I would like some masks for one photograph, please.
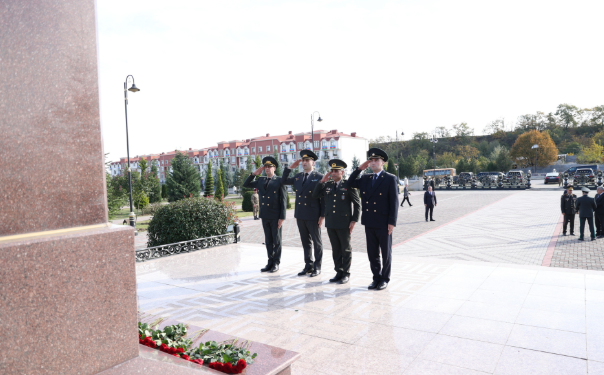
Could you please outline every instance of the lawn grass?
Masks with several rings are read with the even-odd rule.
[[[150,220],[144,220],[146,221],[136,222],[136,230],[140,232],[141,231],[147,231],[148,229],[149,224]]]

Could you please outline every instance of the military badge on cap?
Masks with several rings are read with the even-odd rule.
[[[330,165],[332,170],[336,170],[343,169],[347,168],[347,164],[343,161],[339,159],[333,159],[328,162],[328,165]]]
[[[383,150],[378,148],[372,148],[368,150],[367,155],[367,159],[378,158],[379,158],[385,161],[383,162],[388,162],[388,157],[387,153]]]
[[[300,157],[303,159],[311,159],[315,161],[318,160],[318,156],[313,152],[309,150],[304,150],[300,151]]]
[[[267,166],[271,166],[278,167],[278,163],[277,163],[276,159],[270,156],[266,156],[268,157],[263,158],[262,162],[265,167]]]

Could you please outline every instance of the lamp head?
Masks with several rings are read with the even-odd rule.
[[[140,91],[140,89],[136,87],[134,83],[133,83],[131,87],[127,90],[132,92],[136,92]]]
[[[321,120],[323,119],[319,116],[317,120],[319,122],[323,121]]]

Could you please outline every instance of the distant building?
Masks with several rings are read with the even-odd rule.
[[[253,163],[256,155],[264,156],[273,155],[276,149],[279,156],[279,161],[284,167],[288,166],[298,158],[300,150],[312,149],[310,132],[293,134],[290,130],[288,134],[274,136],[268,135],[242,140],[223,141],[212,147],[179,151],[188,155],[192,162],[200,172],[205,172],[210,159],[214,167],[218,166],[221,161],[230,165],[233,172],[238,168],[245,168],[248,162]],[[319,161],[335,158],[343,160],[351,167],[354,156],[361,161],[365,161],[365,155],[368,148],[368,140],[357,136],[356,132],[349,134],[342,133],[335,130],[325,131],[317,129],[314,133],[314,151],[319,157]],[[163,184],[170,169],[170,162],[178,150],[158,154],[140,155],[130,158],[130,163],[133,170],[140,172],[139,163],[140,158],[146,159],[149,167],[155,162],[158,167],[160,180]],[[127,168],[127,158],[123,157],[118,161],[110,163],[109,171],[112,176],[121,175]]]

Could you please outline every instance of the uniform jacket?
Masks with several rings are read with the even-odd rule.
[[[405,186],[403,190],[404,196],[405,197],[409,196],[409,194],[407,186]]]
[[[432,195],[431,196],[430,192],[426,191],[424,195],[424,204],[425,204],[429,207],[434,207],[437,203],[437,199],[434,191],[432,191]]]
[[[359,194],[357,189],[348,187],[347,180],[342,180],[339,185],[337,190],[335,190],[335,182],[331,180],[324,183],[317,183],[313,192],[313,197],[323,199],[325,212],[325,223],[327,228],[337,229],[348,228],[351,221],[358,222],[360,214],[360,201]]]
[[[258,194],[252,194],[251,199],[252,204],[255,206],[259,205],[259,198]]]
[[[255,188],[258,190],[259,202],[259,216],[261,219],[274,220],[281,219],[285,220],[286,216],[286,211],[287,199],[285,187],[282,183],[281,177],[274,175],[270,180],[267,188],[264,187],[267,180],[266,176],[259,177],[256,181],[255,177],[252,173],[246,180],[243,187],[250,188]]]
[[[577,197],[574,193],[570,197],[566,192],[562,195],[561,200],[561,212],[567,214],[572,215],[576,214],[576,203]]]
[[[597,215],[604,215],[604,193],[602,194],[601,194],[595,198],[595,202],[597,207],[595,211]]]
[[[593,213],[597,207],[594,198],[585,195],[580,197],[576,201],[576,209],[579,214],[579,217],[593,217]]]
[[[314,198],[312,194],[315,187],[323,177],[323,175],[315,171],[313,171],[308,175],[306,183],[302,184],[304,177],[304,172],[298,173],[293,177],[289,177],[292,170],[286,167],[283,174],[282,183],[285,185],[293,185],[296,191],[294,218],[301,220],[314,220],[318,221],[320,217],[324,217],[324,206],[321,198]]]
[[[357,168],[351,175],[347,182],[349,187],[359,189],[362,209],[361,223],[367,227],[376,228],[387,228],[389,224],[396,226],[399,204],[396,176],[383,170],[374,185],[372,186],[373,175],[366,174],[357,179],[357,178],[362,171]]]

